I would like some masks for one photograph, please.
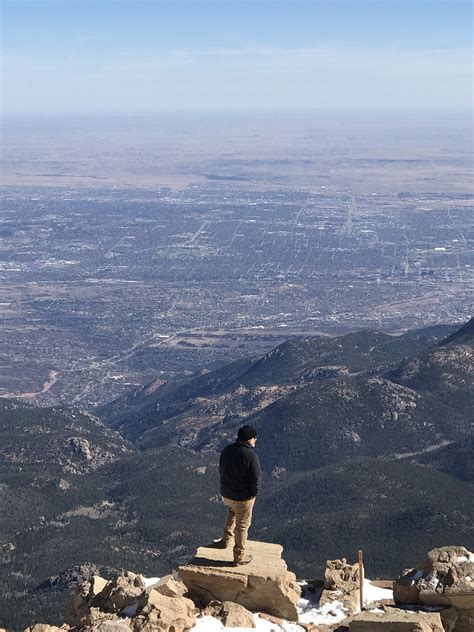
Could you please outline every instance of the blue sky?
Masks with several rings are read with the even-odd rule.
[[[94,110],[255,109],[264,110],[365,107],[441,108],[468,107],[471,101],[472,4],[467,1],[443,0],[333,0],[324,3],[317,0],[146,0],[2,0],[2,104],[6,111]]]

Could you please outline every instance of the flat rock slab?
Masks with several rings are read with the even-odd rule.
[[[237,603],[254,612],[262,611],[292,621],[298,621],[297,605],[301,591],[294,574],[288,571],[286,563],[282,558],[283,547],[275,544],[253,541],[247,541],[247,552],[253,556],[253,560],[250,564],[234,567],[232,547],[223,550],[211,547],[199,547],[195,556],[187,565],[182,566],[178,569],[179,575],[192,597],[204,602],[213,600],[226,601]]]
[[[445,632],[439,613],[410,612],[391,610],[382,614],[380,613],[362,612],[354,617],[349,626],[350,632]]]

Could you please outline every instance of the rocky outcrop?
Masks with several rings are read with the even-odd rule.
[[[349,628],[350,632],[444,632],[442,621],[439,613],[411,612],[389,608],[381,612],[362,612],[355,616],[350,623]]]
[[[66,471],[73,473],[85,473],[91,470],[95,470],[105,464],[114,461],[116,457],[113,452],[106,450],[102,447],[93,443],[84,437],[71,437],[66,440],[66,445],[71,450],[73,457],[65,467]]]
[[[100,566],[93,564],[82,564],[84,565],[74,566],[64,570],[61,574],[51,577],[40,585],[38,589],[50,591],[71,591],[84,582],[89,581],[96,576],[105,576],[106,580],[110,579],[118,574],[118,570],[108,567]]]
[[[71,608],[69,624],[77,629],[99,632],[119,632],[120,630],[132,632],[185,632],[194,626],[195,620],[195,607],[193,601],[183,596],[186,590],[184,585],[170,576],[158,582],[147,590],[142,576],[127,572],[111,581],[96,576],[79,586],[74,596]]]
[[[452,546],[434,549],[428,553],[428,557],[414,568],[404,571],[394,584],[394,600],[400,604],[451,605],[462,609],[474,608],[474,554],[463,547]]]
[[[130,572],[126,572],[122,575],[118,576],[115,580],[108,582],[102,590],[96,595],[92,601],[93,605],[99,608],[105,612],[119,613],[136,602],[141,597],[145,590],[145,586],[143,578],[139,575]]]
[[[410,604],[426,606],[452,606],[457,609],[458,617],[453,628],[453,632],[472,632],[474,628],[474,554],[460,546],[451,546],[433,549],[429,552],[426,559],[414,568],[405,570],[394,583],[394,599],[397,604],[403,605]]]
[[[359,575],[358,564],[351,565],[347,563],[346,557],[339,560],[328,560],[326,564],[324,588],[320,600],[320,606],[335,601],[341,601],[349,614],[354,614],[357,610],[359,606]]]
[[[248,552],[253,555],[253,561],[249,564],[237,567],[232,566],[232,548],[223,550],[210,547],[202,547],[198,549],[194,558],[186,565],[179,568],[179,575],[189,592],[190,596],[203,606],[215,600],[222,602],[228,601],[239,604],[253,612],[262,611],[294,622],[298,619],[297,604],[301,591],[294,574],[288,571],[287,566],[281,556],[284,548],[279,545],[261,542],[248,541]]]
[[[76,626],[80,628],[85,618],[89,615],[92,608],[94,599],[105,589],[108,583],[106,580],[99,576],[94,576],[91,580],[83,582],[76,590],[73,596],[70,611],[69,620],[70,626]]]

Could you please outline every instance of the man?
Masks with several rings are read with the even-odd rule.
[[[236,442],[226,447],[221,453],[219,466],[220,476],[220,489],[223,500],[228,509],[228,513],[223,537],[215,543],[219,548],[226,548],[230,545],[235,535],[235,540],[233,549],[234,567],[250,563],[253,557],[245,554],[248,532],[251,523],[253,507],[260,487],[261,479],[261,469],[258,457],[253,450],[256,444],[257,438],[256,430],[251,426],[245,425],[239,429]]]

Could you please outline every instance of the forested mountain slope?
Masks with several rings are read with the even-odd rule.
[[[392,576],[426,548],[455,543],[474,548],[474,521],[472,383],[472,337],[464,327],[453,337],[451,328],[440,327],[393,337],[367,331],[337,338],[293,339],[261,358],[244,360],[178,384],[155,383],[116,405],[119,418],[107,417],[108,427],[97,418],[77,410],[36,408],[8,400],[0,401],[0,627],[22,629],[37,617],[60,623],[70,597],[67,592],[83,571],[75,567],[95,563],[106,574],[123,568],[159,577],[186,560],[198,545],[220,535],[225,509],[219,498],[217,462],[219,450],[245,421],[256,425],[259,437],[257,450],[264,470],[263,488],[256,505],[252,537],[283,543],[286,559],[301,579],[320,577],[326,559],[344,556],[352,558],[360,545],[366,550],[368,571],[373,576]]]

